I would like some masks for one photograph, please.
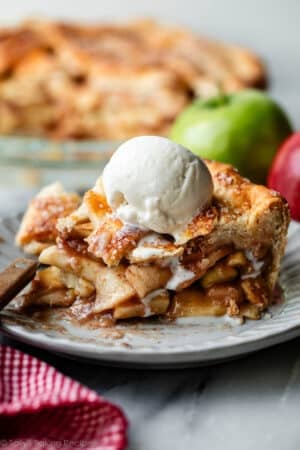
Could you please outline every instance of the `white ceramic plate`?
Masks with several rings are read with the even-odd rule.
[[[115,332],[103,328],[93,330],[81,327],[74,327],[69,321],[62,319],[54,310],[48,323],[37,322],[15,313],[1,312],[0,326],[2,331],[20,341],[70,357],[113,365],[155,368],[174,367],[183,367],[201,364],[206,364],[236,357],[300,336],[300,226],[293,223],[290,228],[287,249],[282,265],[280,283],[284,291],[285,302],[277,306],[260,321],[249,321],[242,325],[226,322],[225,319],[199,318],[191,320],[185,319],[176,323],[162,323],[151,321],[146,323],[118,325]],[[14,246],[14,236],[19,224],[19,218],[6,218],[0,221],[0,235],[3,240],[0,244],[0,268],[6,266],[8,262],[20,255],[20,251]]]

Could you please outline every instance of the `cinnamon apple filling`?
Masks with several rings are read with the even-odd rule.
[[[262,263],[260,272],[253,266],[243,251],[233,251],[230,246],[217,250],[198,262],[198,266],[202,268],[202,276],[199,277],[200,272],[194,272],[184,266],[180,258],[164,259],[163,263],[132,264],[124,263],[114,267],[107,267],[100,261],[81,251],[79,246],[76,250],[67,246],[52,246],[42,252],[39,261],[50,266],[39,272],[27,297],[27,304],[70,307],[77,299],[89,299],[93,306],[86,311],[88,316],[109,313],[115,320],[158,315],[164,315],[170,319],[187,316],[201,316],[206,315],[219,316],[224,314],[257,319],[268,304],[271,294],[264,280],[264,275],[268,268]]]

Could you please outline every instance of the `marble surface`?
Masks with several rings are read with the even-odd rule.
[[[131,370],[99,366],[68,360],[46,352],[16,342],[5,337],[0,337],[0,341],[34,355],[48,362],[64,373],[81,382],[122,407],[130,421],[128,450],[196,450],[200,449],[215,450],[298,450],[300,446],[300,439],[298,415],[300,399],[300,339],[230,362],[202,368],[179,370],[157,371]],[[0,216],[12,214],[26,203],[31,193],[15,189],[8,192],[0,191]]]
[[[204,368],[169,371],[141,371],[102,367],[70,361],[11,341],[5,341],[50,363],[64,373],[78,380],[121,406],[130,420],[129,441],[128,450],[236,450],[296,450],[300,448],[299,417],[300,387],[300,360],[299,356],[300,338],[289,343],[228,363]]]

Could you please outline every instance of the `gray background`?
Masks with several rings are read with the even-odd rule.
[[[61,371],[82,382],[123,407],[130,420],[130,450],[261,450],[298,450],[300,446],[299,412],[300,398],[300,339],[288,343],[227,364],[190,370],[152,372],[105,368],[68,360],[5,340],[8,343],[38,356],[54,365]],[[299,127],[298,83],[300,71],[299,45],[300,41],[300,1],[259,0],[153,1],[149,0],[107,1],[86,0],[82,1],[60,0],[30,1],[2,0],[0,18],[4,22],[10,22],[29,15],[39,15],[80,19],[124,18],[135,16],[151,16],[186,25],[211,36],[246,45],[256,50],[266,61],[271,77],[271,92],[287,109],[295,125]],[[11,214],[24,203],[23,193],[0,193],[0,215]]]
[[[297,90],[300,71],[299,47],[300,43],[300,0],[294,0],[166,0],[134,0],[122,1],[110,0],[106,1],[96,0],[1,0],[0,20],[4,23],[16,21],[24,17],[33,16],[37,17],[42,16],[60,18],[70,18],[80,20],[112,20],[143,16],[150,16],[168,22],[173,22],[190,27],[196,31],[218,38],[245,45],[255,50],[264,58],[270,72],[272,95],[286,107],[295,125],[299,127],[300,119]]]

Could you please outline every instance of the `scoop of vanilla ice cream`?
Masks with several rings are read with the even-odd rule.
[[[155,136],[139,136],[131,139],[122,144],[115,152],[106,166],[103,173],[103,186],[109,204],[118,217],[124,222],[152,230],[159,233],[174,234],[185,227],[192,219],[211,199],[213,191],[213,185],[211,176],[204,162],[181,145],[175,143],[166,138]]]

